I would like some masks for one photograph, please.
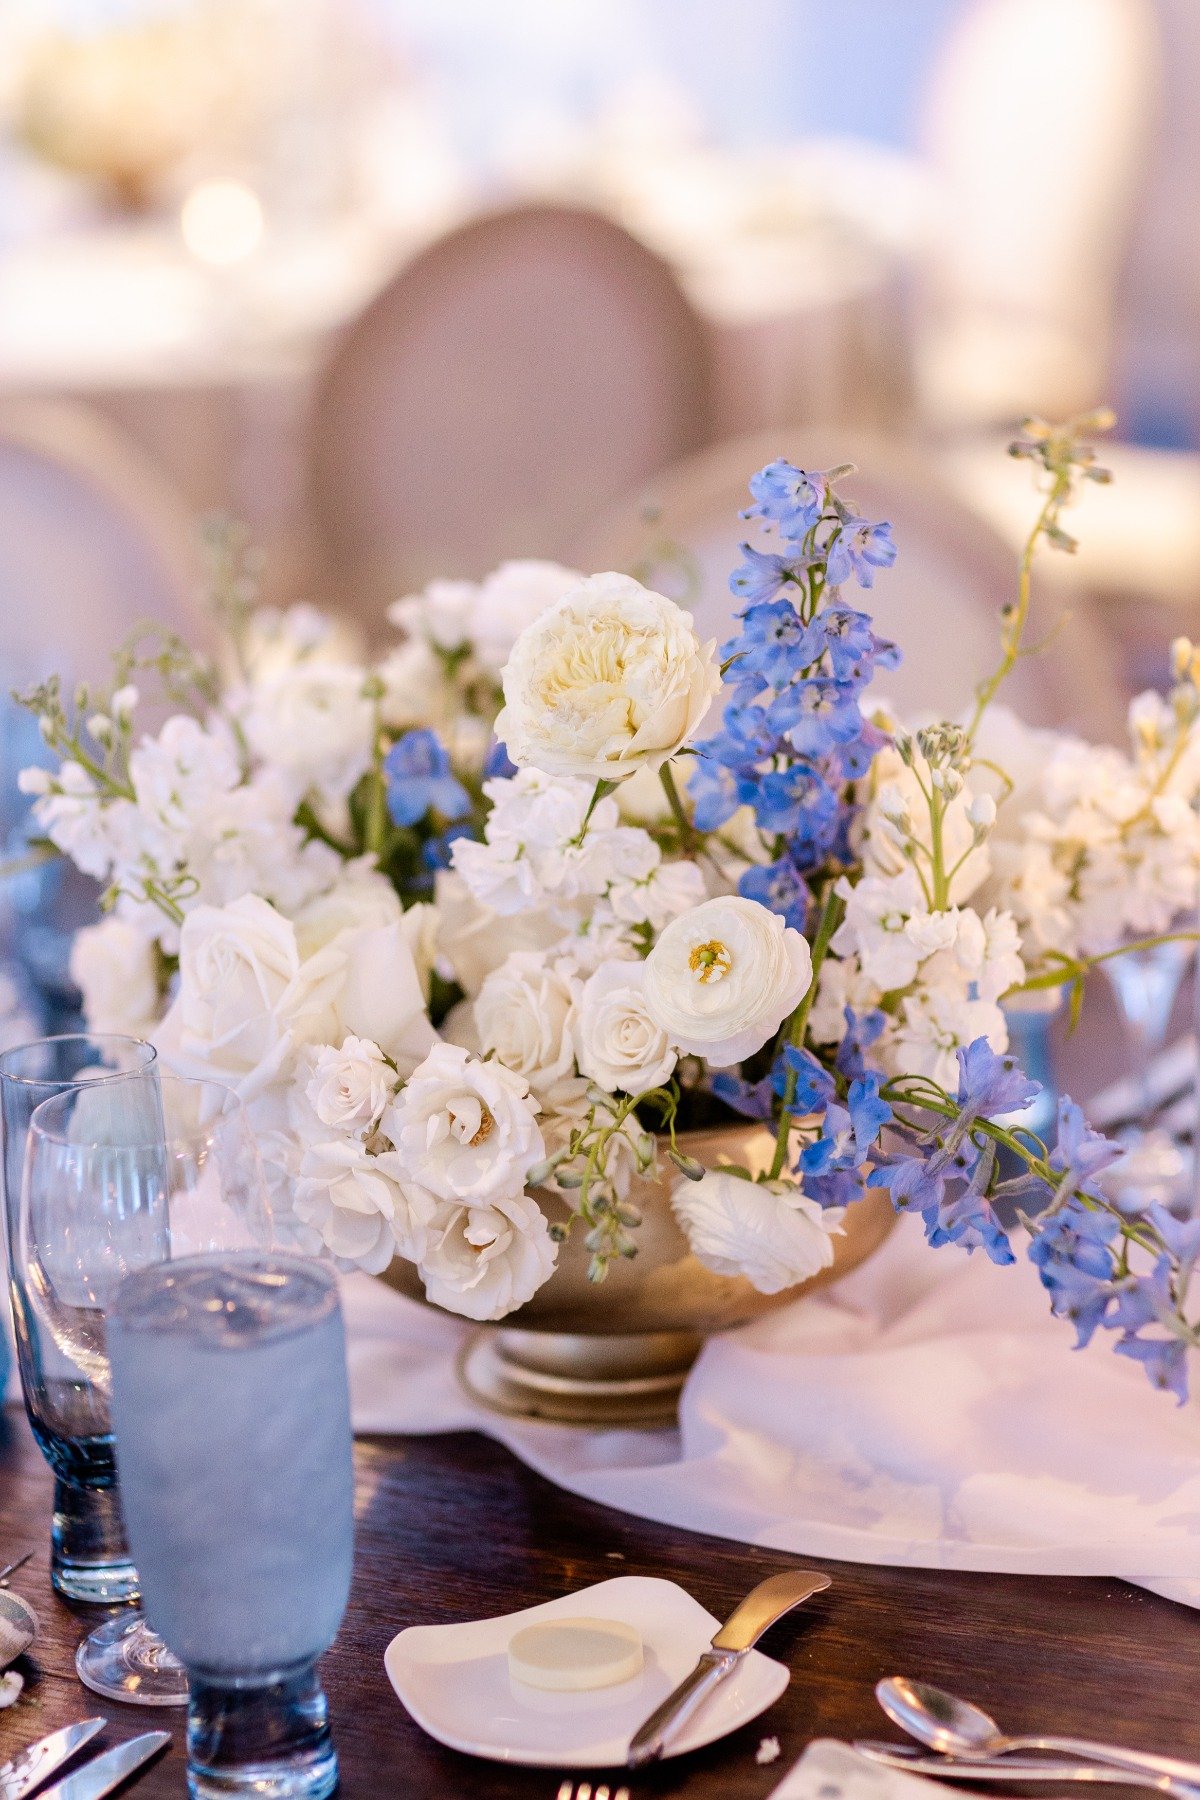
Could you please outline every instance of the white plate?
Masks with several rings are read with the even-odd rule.
[[[509,1763],[606,1769],[624,1763],[629,1741],[638,1726],[692,1668],[721,1624],[684,1590],[666,1579],[628,1576],[616,1578],[517,1613],[462,1624],[408,1628],[393,1639],[385,1654],[385,1668],[394,1689],[411,1716],[432,1736],[453,1749]],[[637,1628],[643,1639],[646,1660],[641,1675],[617,1686],[583,1693],[554,1694],[513,1687],[507,1669],[507,1643],[525,1624],[564,1615],[621,1620]],[[753,1650],[671,1742],[665,1754],[672,1756],[707,1745],[757,1717],[784,1692],[791,1677],[788,1668]]]

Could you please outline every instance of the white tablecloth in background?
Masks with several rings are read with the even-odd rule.
[[[1000,1269],[956,1249],[926,1249],[915,1221],[903,1220],[884,1250],[837,1287],[708,1343],[684,1391],[679,1430],[587,1430],[490,1414],[461,1391],[453,1370],[464,1326],[405,1300],[368,1276],[344,1284],[355,1426],[362,1433],[422,1433],[469,1428],[484,1430],[556,1484],[630,1514],[795,1553],[872,1563],[1031,1573],[1125,1576],[1190,1604],[1200,1604],[1200,1411],[1151,1390],[1139,1368],[1113,1354],[1108,1337],[1076,1355],[1070,1326],[1052,1318],[1032,1267]]]

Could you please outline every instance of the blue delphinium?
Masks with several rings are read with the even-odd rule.
[[[393,744],[384,761],[388,808],[391,819],[399,826],[415,826],[433,810],[448,820],[458,820],[471,811],[470,794],[453,774],[448,753],[433,731],[425,729],[407,731]]]

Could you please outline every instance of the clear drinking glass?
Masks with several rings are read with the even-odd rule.
[[[337,1762],[315,1663],[336,1636],[348,1598],[353,1548],[353,1479],[344,1332],[333,1271],[296,1255],[247,1253],[188,1257],[129,1275],[108,1313],[114,1411],[124,1507],[150,1617],[190,1673],[188,1792],[202,1800],[250,1794],[270,1800],[320,1800],[337,1786]]]
[[[32,1112],[44,1101],[82,1083],[113,1082],[145,1073],[155,1062],[154,1047],[138,1040],[117,1036],[75,1034],[37,1040],[0,1054],[0,1119],[2,1123],[5,1238],[9,1290],[25,1404],[35,1436],[55,1475],[50,1575],[57,1590],[72,1600],[100,1604],[119,1603],[137,1597],[137,1576],[129,1555],[120,1511],[107,1403],[79,1368],[39,1326],[33,1314],[16,1245],[26,1143]]]
[[[21,1273],[31,1340],[40,1348],[48,1346],[72,1373],[71,1389],[112,1458],[107,1311],[121,1281],[129,1271],[195,1252],[270,1246],[270,1218],[257,1148],[239,1101],[223,1086],[164,1077],[152,1070],[137,1078],[70,1088],[36,1108],[29,1125],[15,1263]],[[78,1648],[75,1668],[84,1684],[107,1698],[147,1704],[183,1704],[187,1698],[187,1673],[138,1613],[100,1625]],[[55,1403],[34,1373],[35,1404],[43,1413]]]

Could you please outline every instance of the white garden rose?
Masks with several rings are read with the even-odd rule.
[[[495,729],[514,763],[553,774],[619,781],[643,765],[657,769],[694,737],[721,683],[712,643],[701,646],[689,616],[673,602],[623,574],[605,573],[586,578],[527,627],[517,641],[503,673],[504,705]]]
[[[834,1254],[832,1235],[839,1231],[844,1208],[823,1209],[789,1182],[755,1182],[720,1169],[709,1171],[698,1181],[682,1180],[670,1195],[673,1210],[697,1259],[718,1274],[746,1277],[759,1292],[773,1294],[808,1279],[832,1265]]]
[[[781,916],[755,901],[739,896],[711,899],[667,925],[645,962],[646,1009],[678,1051],[703,1057],[713,1067],[727,1067],[744,1060],[763,1045],[798,1004],[810,985],[813,972],[808,944],[799,932],[785,924]]]
[[[398,1086],[396,1073],[376,1043],[349,1034],[339,1046],[310,1047],[301,1055],[308,1072],[304,1094],[317,1120],[325,1126],[360,1134],[370,1133]]]
[[[525,1079],[538,1097],[573,1070],[574,1050],[571,1029],[580,983],[571,964],[563,957],[552,961],[537,952],[517,951],[486,978],[474,1005],[474,1021],[480,1048],[496,1057],[503,1065]]]
[[[433,1211],[426,1197],[401,1184],[399,1159],[390,1153],[373,1157],[354,1139],[341,1138],[310,1146],[302,1156],[293,1189],[293,1210],[313,1249],[322,1244],[342,1265],[358,1267],[372,1274],[383,1273],[397,1252],[413,1260],[424,1245],[424,1229]]]
[[[574,1026],[578,1062],[582,1073],[608,1092],[622,1092],[636,1097],[668,1080],[678,1059],[664,1029],[650,1016],[645,997],[645,962],[609,961],[601,964],[584,986]]]
[[[553,1273],[558,1251],[539,1206],[529,1198],[519,1193],[499,1197],[489,1205],[444,1205],[436,1213],[425,1234],[425,1248],[418,1262],[428,1300],[443,1308],[481,1322],[501,1318],[529,1300]]]
[[[527,1080],[498,1063],[475,1059],[459,1046],[438,1042],[384,1115],[381,1129],[397,1151],[410,1179],[438,1200],[482,1206],[524,1192],[527,1171],[544,1158],[544,1146]]]
[[[230,1086],[245,1100],[252,1100],[289,1071],[299,1046],[328,1037],[333,1021],[332,1000],[344,977],[344,961],[326,950],[302,963],[293,924],[256,895],[246,895],[225,907],[199,906],[187,915],[180,933],[180,975],[177,996],[154,1037],[167,1063],[187,1074],[210,1078]]]
[[[70,954],[70,975],[82,993],[85,1016],[91,1031],[141,1037],[149,1032],[158,1012],[159,990],[157,959],[153,942],[144,932],[111,915],[96,924],[82,928],[75,937]]]

